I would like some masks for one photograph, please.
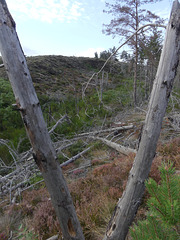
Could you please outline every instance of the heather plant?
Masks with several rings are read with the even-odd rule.
[[[158,183],[160,182],[161,178],[159,168],[162,164],[163,158],[162,156],[157,156],[153,161],[151,166],[151,170],[149,176],[150,177],[156,181]]]
[[[127,157],[121,158],[117,157],[113,162],[105,164],[100,166],[96,166],[92,172],[85,178],[80,179],[75,182],[70,183],[69,187],[76,209],[86,240],[97,240],[102,239],[104,233],[107,225],[112,214],[118,199],[121,197],[125,183],[127,180],[128,174],[133,162],[134,155],[130,155]]]
[[[6,233],[2,232],[1,234],[0,232],[0,240],[8,240],[8,235],[7,237]]]
[[[76,181],[72,175],[70,180],[68,177],[69,187],[77,213],[81,223],[86,240],[97,240],[102,239],[104,232],[118,200],[121,196],[126,184],[128,177],[134,158],[134,154],[124,157],[113,152],[113,154],[108,156],[111,162],[101,165],[102,162],[95,159],[93,163],[92,170],[86,177],[80,178],[81,172],[78,170],[74,171],[73,176],[77,176]],[[50,201],[50,197],[46,189],[42,187],[38,190],[27,191],[23,192],[20,200],[20,204],[14,206],[12,212],[17,213],[17,211],[21,212],[21,218],[29,219],[28,223],[19,233],[22,238],[30,239],[32,234],[32,239],[36,239],[36,235],[38,235],[38,239],[46,239],[51,236],[61,232],[57,220],[55,213]],[[167,152],[167,146],[165,145],[160,147],[160,152],[154,160],[151,168],[150,177],[154,179],[158,184],[162,181],[160,175],[159,167],[164,158],[165,152]],[[144,219],[145,215],[147,199],[150,197],[150,193],[145,193],[142,204],[138,212],[136,219]],[[168,148],[178,149],[177,143],[176,146],[168,145]],[[156,223],[157,219],[153,215],[152,221],[158,226]],[[62,169],[67,170],[71,166],[67,166]],[[18,221],[18,226],[13,229],[17,229],[21,222]],[[0,227],[0,233],[5,230]],[[177,149],[174,154],[174,158],[177,153]],[[98,158],[98,152],[94,155]],[[6,232],[7,232],[13,228],[8,228]],[[174,152],[170,149],[169,152],[173,153]]]
[[[37,206],[43,202],[48,201],[49,197],[49,195],[46,189],[42,188],[37,191],[35,190],[29,191],[25,191],[22,195],[22,200],[19,206],[20,207],[22,212],[23,212],[24,216],[33,216],[33,215],[36,210]]]
[[[147,214],[147,219],[143,221],[138,221],[138,224],[131,227],[130,231],[133,239],[143,240],[156,239],[163,240],[167,239],[176,240],[180,238],[180,196],[179,192],[180,186],[180,178],[175,172],[175,168],[172,167],[172,163],[164,165],[160,168],[161,176],[161,184],[159,185],[151,178],[146,184],[147,189],[150,195],[147,203],[149,210]]]
[[[110,199],[107,195],[103,193],[98,193],[95,198],[93,198],[91,202],[83,201],[78,207],[76,204],[77,213],[84,233],[85,239],[89,240],[94,239],[92,240],[97,240],[102,239],[108,223],[116,204],[116,200],[112,199]]]
[[[173,161],[173,163],[176,168],[176,169],[180,169],[180,137],[178,137],[169,142],[165,144],[161,144],[158,148],[158,150],[165,160],[168,161],[170,158],[172,163]]]
[[[39,239],[43,240],[48,238],[60,232],[60,228],[54,209],[51,204],[49,194],[45,188],[42,188],[38,190],[27,191],[23,192],[20,203],[12,205],[9,209],[7,214],[4,215],[4,218],[0,218],[0,231],[7,232],[13,231],[13,232],[17,237],[17,239],[27,239],[25,240],[35,239],[33,240]],[[28,223],[22,224],[23,221],[28,221]]]
[[[53,235],[57,234],[57,232],[60,232],[60,228],[59,223],[56,216],[54,209],[52,206],[50,199],[49,201],[45,201],[40,203],[37,207],[35,212],[34,213],[32,221],[32,225],[35,231],[42,240],[44,240],[52,236]]]

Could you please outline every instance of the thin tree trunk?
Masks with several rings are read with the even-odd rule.
[[[0,0],[0,49],[5,67],[15,95],[16,103],[21,115],[34,152],[34,158],[43,176],[59,221],[63,235],[65,240],[80,240],[84,238],[73,204],[67,185],[63,176],[62,171],[57,161],[57,157],[50,138],[43,116],[37,96],[35,92],[30,74],[27,65],[15,28],[15,23],[8,10],[5,0]]]
[[[174,79],[177,73],[177,68],[179,63],[180,47],[180,3],[176,0],[173,4],[171,15],[167,29],[165,40],[159,64],[150,100],[140,144],[133,166],[130,172],[128,182],[125,190],[115,209],[114,213],[110,221],[105,235],[103,240],[125,240],[129,227],[131,224],[137,211],[139,205],[144,192],[145,185],[145,181],[148,177],[152,162],[156,152],[157,143],[160,133],[163,117],[164,117],[169,97],[171,92]]]
[[[137,103],[137,76],[138,60],[138,34],[136,31],[135,38],[135,55],[134,70],[134,107],[136,107]],[[135,30],[137,31],[139,27],[138,9],[138,4],[136,1],[136,28]]]
[[[100,100],[102,104],[103,95],[104,87],[104,85],[103,87],[104,83],[104,69],[102,72],[102,78],[100,80]]]
[[[136,107],[137,103],[137,69],[138,63],[137,65],[138,58],[138,54],[137,39],[137,33],[135,37],[136,38],[135,42],[136,40],[135,51],[135,55],[134,70],[134,90],[133,88],[134,94],[134,107]]]

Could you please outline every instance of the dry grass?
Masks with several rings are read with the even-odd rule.
[[[121,196],[126,184],[129,172],[131,168],[134,158],[133,153],[126,157],[118,156],[120,155],[113,153],[109,154],[109,157],[112,161],[102,165],[98,165],[98,160],[102,157],[108,156],[103,150],[94,152],[96,157],[93,161],[97,161],[92,170],[86,177],[77,179],[69,182],[69,187],[76,209],[77,213],[85,235],[85,239],[90,240],[97,240],[101,239],[105,232],[106,227],[114,210],[117,201]],[[46,190],[46,189],[42,188],[38,190],[27,191],[23,193],[20,203],[13,206],[5,211],[5,215],[0,218],[0,234],[9,234],[10,231],[15,231],[22,221],[29,223],[24,226],[33,229],[38,235],[38,239],[44,240],[60,231],[56,216],[49,200],[49,195]],[[158,153],[153,162],[150,174],[150,176],[158,182],[160,181],[159,167],[163,161],[172,161],[177,170],[180,170],[180,138],[177,138],[168,143],[159,145],[158,148]],[[135,221],[145,218],[146,206],[146,201],[149,196],[145,192],[142,203],[136,215]],[[23,220],[28,219],[28,221]]]

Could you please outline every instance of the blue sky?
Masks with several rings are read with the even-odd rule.
[[[76,56],[94,57],[94,53],[103,51],[113,47],[114,46],[118,48],[120,39],[117,37],[113,40],[111,36],[102,35],[102,25],[109,23],[112,17],[102,11],[105,9],[105,0],[6,0],[9,9],[16,23],[16,27],[19,38],[25,54],[29,56],[36,55],[53,55]],[[168,18],[169,16],[172,4],[172,0],[163,0],[162,2],[143,6],[151,11],[164,18]],[[106,0],[106,2],[113,3],[113,0]]]

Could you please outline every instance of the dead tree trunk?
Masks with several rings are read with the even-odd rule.
[[[128,147],[125,147],[121,145],[114,142],[108,140],[104,138],[98,137],[96,137],[90,136],[90,138],[102,141],[103,143],[119,152],[127,156],[128,155],[131,153],[135,153],[136,155],[137,151],[136,150]]]
[[[177,0],[173,3],[173,7],[168,25],[164,44],[155,80],[153,88],[143,131],[139,148],[132,168],[130,172],[128,182],[125,190],[121,198],[118,203],[113,215],[110,221],[105,235],[103,240],[124,240],[127,234],[128,229],[132,222],[142,198],[145,186],[145,181],[148,177],[152,162],[155,154],[157,143],[160,133],[163,118],[166,110],[174,79],[177,73],[177,68],[179,63],[180,49],[180,4]]]
[[[57,160],[56,154],[54,149],[45,123],[37,96],[35,92],[30,74],[27,65],[15,28],[15,23],[8,10],[5,0],[0,0],[0,51],[2,55],[3,61],[5,67],[14,92],[17,106],[22,118],[34,152],[34,158],[43,176],[59,221],[63,234],[65,240],[79,240],[84,239],[80,224],[77,217],[70,194],[68,188]]]

